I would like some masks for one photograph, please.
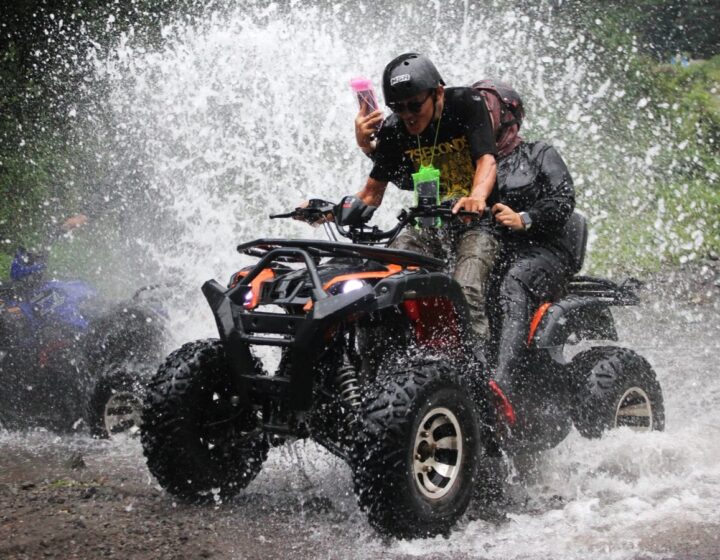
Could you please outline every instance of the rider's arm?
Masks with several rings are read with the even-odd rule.
[[[367,205],[372,206],[379,207],[382,202],[388,183],[387,181],[382,181],[368,177],[366,184],[356,195],[359,198]]]
[[[495,185],[497,170],[495,156],[492,154],[485,154],[476,161],[475,173],[473,181],[473,187],[469,195],[484,202],[488,199]]]
[[[495,186],[496,180],[496,146],[492,131],[491,121],[484,101],[480,95],[468,88],[463,94],[463,106],[465,113],[463,117],[468,125],[466,134],[469,144],[471,157],[475,163],[475,170],[469,196],[461,198],[453,208],[453,213],[461,210],[481,212],[485,209],[487,201]]]
[[[485,154],[476,160],[475,173],[473,179],[473,184],[469,196],[460,198],[454,206],[452,211],[456,213],[461,210],[472,212],[482,212],[485,210],[487,201],[495,185],[497,172],[495,156],[492,154]]]
[[[565,163],[560,155],[554,147],[543,142],[537,142],[533,150],[533,157],[539,164],[538,187],[542,190],[534,205],[527,210],[532,222],[532,229],[538,232],[560,232],[574,210],[575,202],[575,192],[573,180]]]
[[[554,234],[560,233],[574,209],[575,199],[573,181],[562,158],[552,146],[544,142],[537,142],[532,145],[528,161],[523,164],[537,170],[533,180],[524,188],[528,191],[524,196],[516,194],[513,198],[515,202],[496,203],[492,208],[496,222],[515,231],[522,231],[527,228],[520,215],[521,210],[528,213],[531,225],[528,234],[533,237],[537,234],[545,235],[549,233]],[[524,205],[523,199],[535,201]]]

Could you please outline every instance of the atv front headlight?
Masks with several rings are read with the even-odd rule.
[[[351,279],[346,281],[342,284],[340,289],[341,293],[348,293],[362,288],[366,283],[365,281],[358,279]]]

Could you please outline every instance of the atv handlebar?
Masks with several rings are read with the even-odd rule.
[[[492,220],[492,214],[487,207],[482,213],[465,211],[452,212],[456,200],[446,201],[438,205],[420,205],[401,210],[397,217],[398,223],[389,230],[382,230],[375,226],[366,225],[376,208],[364,204],[355,197],[344,197],[338,205],[319,199],[311,199],[305,207],[299,207],[288,213],[270,215],[270,219],[293,218],[312,224],[325,224],[331,239],[335,237],[328,226],[328,222],[333,222],[336,230],[339,234],[355,243],[374,245],[381,244],[390,245],[399,235],[405,227],[417,225],[424,219],[439,219],[455,225],[465,224],[469,221],[478,222],[488,222]]]
[[[295,208],[292,212],[269,215],[270,219],[281,219],[290,218],[300,220],[312,224],[320,222],[324,219],[328,219],[328,216],[334,217],[335,207],[334,203],[319,199],[309,199],[307,206]]]

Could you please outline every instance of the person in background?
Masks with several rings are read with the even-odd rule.
[[[47,266],[47,250],[31,252],[21,246],[16,249],[15,255],[11,264],[10,277],[13,281],[28,284],[41,277]],[[68,218],[58,227],[53,229],[48,236],[44,244],[45,246],[49,245],[62,235],[82,226],[88,222],[87,216],[83,214],[77,214]]]

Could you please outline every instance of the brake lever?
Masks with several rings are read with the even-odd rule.
[[[291,212],[282,214],[273,214],[269,215],[270,220],[271,219],[290,218],[294,218],[297,214],[297,212],[293,211],[295,212]]]
[[[279,219],[290,218],[305,222],[311,225],[319,225],[323,223],[327,223],[329,221],[324,217],[327,213],[318,208],[299,208],[289,213],[276,214],[270,215],[270,219]]]

